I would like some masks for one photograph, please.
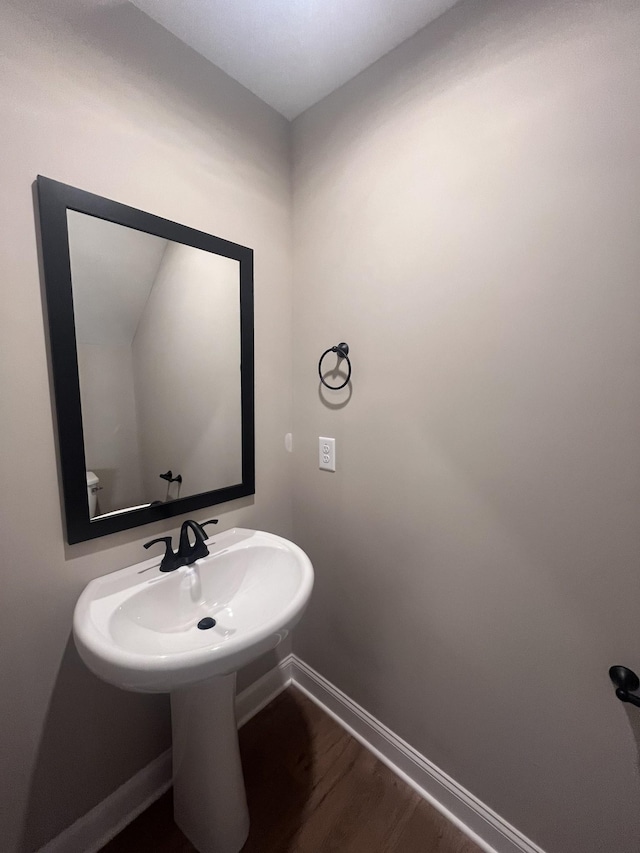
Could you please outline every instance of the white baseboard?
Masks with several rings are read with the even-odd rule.
[[[487,853],[544,853],[544,851],[361,707],[297,657],[291,653],[277,666],[237,696],[236,707],[239,728],[256,714],[292,683],[320,707]],[[127,825],[164,793],[171,786],[171,754],[169,750],[149,764],[93,809],[41,849],[38,853],[96,853]]]
[[[171,784],[171,749],[161,755],[137,773],[104,800],[43,847],[38,853],[96,853],[132,821],[164,793],[168,790]]]
[[[443,771],[423,756],[301,660],[294,656],[288,664],[293,684],[304,693],[424,798],[428,801],[487,853],[545,853],[541,849]]]

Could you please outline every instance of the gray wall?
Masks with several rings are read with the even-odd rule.
[[[100,478],[96,514],[104,513],[145,503],[138,441],[138,425],[135,403],[133,352],[131,345],[115,344],[116,345],[82,343],[78,341],[77,347],[80,382],[85,456],[87,468]]]
[[[169,242],[135,334],[132,347],[141,465],[146,501],[165,500],[167,483],[158,476],[168,469],[181,476],[180,493],[183,497],[239,483],[242,479],[239,262],[235,260],[176,243]]]
[[[2,414],[0,518],[2,577],[0,636],[2,751],[0,763],[0,847],[3,853],[38,848],[169,746],[168,704],[165,696],[137,696],[101,684],[80,664],[69,636],[76,597],[91,578],[141,559],[143,541],[180,525],[181,518],[69,548],[63,538],[31,184],[39,173],[255,248],[257,498],[227,506],[220,512],[221,528],[241,523],[291,536],[290,457],[283,449],[283,436],[291,427],[290,319],[290,204],[288,126],[284,119],[127,4],[102,4],[89,11],[73,0],[0,4],[0,126],[2,130],[0,237],[3,301],[0,323]]]
[[[638,711],[616,702],[606,672],[617,661],[639,669],[640,506],[640,8],[637,2],[478,2],[463,3],[294,122],[294,412],[295,448],[294,534],[315,563],[317,582],[308,612],[296,634],[294,650],[310,664],[550,853],[637,853],[639,843]],[[319,392],[315,366],[320,352],[342,339],[353,348],[353,395],[343,409],[344,393]],[[317,469],[317,436],[336,436],[338,470],[334,475]]]

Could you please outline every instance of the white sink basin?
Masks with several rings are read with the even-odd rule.
[[[102,679],[123,689],[146,692],[170,692],[211,677],[230,674],[277,645],[300,619],[313,587],[313,570],[307,555],[293,543],[272,534],[237,528],[215,535],[206,541],[210,554],[193,565],[168,573],[159,572],[160,556],[91,581],[81,595],[75,608],[73,629],[77,648],[86,665]],[[207,616],[216,621],[214,627],[199,629],[198,622]]]

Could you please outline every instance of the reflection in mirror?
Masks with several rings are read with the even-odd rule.
[[[253,251],[246,247],[41,176],[37,179],[41,244],[67,539],[71,544],[255,494],[253,326]]]
[[[93,507],[92,517],[230,486],[242,480],[240,370],[240,285],[238,261],[71,210],[67,212],[86,468],[99,479],[87,491]]]

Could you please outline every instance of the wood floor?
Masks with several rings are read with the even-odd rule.
[[[240,730],[240,741],[252,830],[241,853],[481,853],[480,849],[299,691],[292,686]],[[102,853],[192,853],[195,849],[173,823],[170,792],[153,805],[104,848]]]

